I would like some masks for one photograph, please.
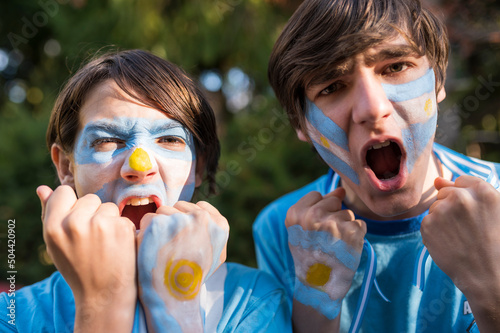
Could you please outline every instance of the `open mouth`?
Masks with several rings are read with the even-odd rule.
[[[388,180],[395,177],[399,174],[401,162],[402,154],[401,150],[398,144],[390,140],[387,140],[383,142],[375,144],[368,148],[366,155],[366,161],[368,166],[379,180]]]
[[[140,222],[143,216],[148,213],[155,213],[158,207],[158,198],[153,196],[151,197],[130,197],[126,199],[121,203],[120,207],[124,207],[121,210],[121,216],[129,218],[135,225],[137,230],[141,229],[140,228]]]

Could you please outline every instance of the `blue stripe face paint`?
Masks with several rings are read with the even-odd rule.
[[[389,100],[396,103],[401,102],[407,101],[421,96],[426,93],[434,92],[435,80],[434,72],[431,67],[424,75],[417,79],[407,83],[396,85],[386,84],[382,84],[383,89],[386,95]]]
[[[401,130],[402,141],[406,154],[406,166],[410,174],[416,162],[433,137],[436,129],[437,119],[437,105],[435,93],[435,79],[434,72],[431,67],[420,77],[410,82],[396,85],[381,83],[383,90],[394,109],[392,114]],[[333,169],[349,179],[356,185],[360,184],[359,175],[356,171],[353,156],[349,150],[349,144],[348,137],[344,129],[327,116],[310,100],[306,99],[306,121],[308,133],[314,146],[324,161]]]
[[[347,136],[344,130],[329,118],[313,103],[307,99],[306,106],[306,118],[309,125],[309,134],[313,142],[314,146],[320,155],[327,164],[334,169],[350,179],[354,184],[359,184],[358,174],[354,170],[350,157]]]
[[[406,117],[404,121],[406,123],[402,128],[402,134],[403,144],[407,154],[406,165],[409,173],[411,173],[416,162],[433,137],[435,133],[437,122],[437,105],[435,91],[435,77],[433,69],[429,68],[423,76],[413,81],[399,85],[382,84],[384,91],[391,102],[392,102],[397,113]]]
[[[334,122],[329,118],[323,114],[323,113],[315,104],[308,100],[306,101],[307,107],[306,118],[324,137],[329,139],[336,145],[346,151],[349,151],[348,144],[347,136],[343,129]]]
[[[192,134],[177,121],[166,117],[157,119],[136,117],[124,117],[102,118],[86,123],[76,141],[74,152],[75,176],[75,184],[79,195],[90,193],[96,193],[103,202],[115,202],[121,209],[125,204],[124,200],[132,197],[143,198],[154,196],[158,198],[160,205],[172,205],[179,200],[189,201],[194,191],[195,179],[196,154]]]
[[[159,156],[187,161],[192,161],[194,158],[193,142],[192,135],[178,122],[172,119],[166,118],[162,120],[153,120],[146,118],[136,118],[119,117],[111,119],[103,119],[87,124],[83,130],[76,145],[79,154],[75,154],[75,162],[80,165],[85,164],[101,164],[108,163],[118,155],[136,147],[141,147],[147,149]],[[190,149],[182,151],[174,151],[166,149],[156,143],[156,139],[163,137],[176,137],[181,139],[186,142]],[[115,149],[104,150],[100,150],[92,144],[96,141],[106,139],[116,139],[124,142]]]

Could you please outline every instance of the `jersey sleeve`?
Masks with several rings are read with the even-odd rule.
[[[0,309],[2,309],[0,316],[0,332],[18,332],[15,325],[15,308],[16,307],[11,306],[11,297],[8,297],[8,294],[3,291],[0,295]],[[12,314],[11,313],[10,308],[14,308]],[[15,306],[15,302],[14,305]]]
[[[291,332],[291,312],[287,304],[285,291],[272,276],[260,270],[233,263],[227,263],[228,270],[224,290],[224,309],[223,314],[218,326],[218,331],[229,332]]]
[[[292,256],[288,247],[288,237],[285,225],[285,220],[287,209],[280,209],[280,206],[271,205],[261,212],[257,218],[253,226],[253,233],[257,262],[259,268],[268,273],[284,288],[288,296],[287,300],[290,310],[292,305],[292,299],[294,287],[295,273]]]

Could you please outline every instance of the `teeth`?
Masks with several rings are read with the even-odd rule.
[[[138,206],[143,205],[147,205],[154,202],[152,198],[151,197],[147,197],[141,198],[136,197],[129,199],[126,204],[127,205]]]
[[[387,146],[390,145],[390,141],[388,140],[386,141],[385,141],[381,143],[373,145],[370,149],[379,149]]]

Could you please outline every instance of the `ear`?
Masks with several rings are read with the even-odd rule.
[[[51,148],[51,157],[54,164],[57,170],[58,175],[61,185],[68,185],[75,189],[74,176],[74,170],[73,163],[71,155],[66,154],[59,145],[54,143]]]
[[[198,157],[196,161],[195,180],[195,186],[196,188],[200,186],[202,184],[203,180],[204,173],[205,169],[205,158],[203,157]]]
[[[299,139],[300,140],[304,142],[308,142],[308,138],[301,129],[296,129],[296,132],[297,136]]]
[[[445,99],[446,95],[446,94],[445,90],[444,85],[439,91],[437,95],[437,103],[439,103]]]

